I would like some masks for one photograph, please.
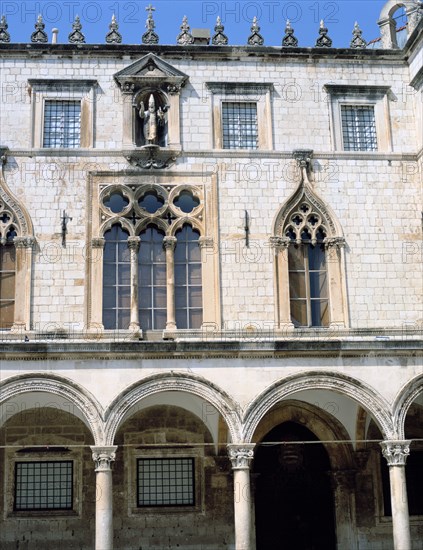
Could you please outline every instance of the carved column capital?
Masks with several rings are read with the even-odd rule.
[[[340,249],[344,247],[345,247],[346,242],[344,237],[328,237],[323,240],[324,244],[327,249],[332,248]]]
[[[287,237],[273,236],[269,239],[271,247],[275,249],[277,253],[279,250],[283,250],[287,249],[291,242],[291,241],[292,240]]]
[[[163,240],[163,245],[166,250],[168,249],[173,250],[175,249],[177,242],[177,238],[173,236],[165,236]]]
[[[411,440],[388,440],[380,443],[382,450],[382,454],[386,459],[389,466],[405,466],[407,458],[410,453],[410,446]]]
[[[105,447],[95,446],[91,446],[92,454],[93,461],[95,462],[95,472],[104,471],[111,471],[111,467],[113,462],[115,461],[117,446],[109,446]]]
[[[139,250],[141,240],[140,237],[128,237],[127,242],[128,248],[132,251],[138,252]]]
[[[198,239],[200,248],[213,248],[214,246],[214,241],[212,237],[203,236]]]
[[[122,93],[125,94],[133,94],[135,90],[135,84],[132,82],[124,82],[122,86]]]
[[[169,84],[167,87],[167,92],[171,95],[176,95],[180,94],[182,86],[174,84]]]
[[[228,454],[232,464],[232,468],[235,470],[244,470],[250,468],[250,464],[254,456],[254,452],[255,444],[230,444],[227,446],[228,450]]]
[[[105,245],[105,238],[101,237],[97,237],[92,239],[91,244],[92,248],[96,248],[103,249]]]
[[[15,237],[13,240],[14,244],[16,248],[33,248],[36,242],[34,237],[31,237],[27,236],[25,237]]]

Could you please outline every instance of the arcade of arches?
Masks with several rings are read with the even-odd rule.
[[[134,398],[142,385],[119,396],[105,413],[94,400],[87,415],[87,396],[81,393],[79,401],[70,402],[68,395],[30,389],[29,384],[10,394],[11,383],[3,385],[1,412],[0,482],[5,496],[1,503],[2,549],[14,548],[17,540],[24,545],[30,531],[32,544],[42,544],[46,549],[58,547],[57,531],[61,532],[61,548],[131,549],[140,548],[234,548],[238,550],[281,548],[304,550],[334,550],[377,547],[377,541],[384,537],[386,549],[404,550],[417,535],[423,513],[422,482],[423,460],[423,393],[414,393],[412,400],[398,397],[398,416],[407,407],[403,439],[389,442],[384,427],[372,412],[349,400],[357,415],[349,425],[340,409],[346,397],[332,391],[325,394],[333,400],[321,406],[322,391],[300,391],[269,406],[258,401],[251,404],[244,418],[245,426],[250,425],[253,435],[250,441],[240,439],[243,421],[224,407],[231,399],[223,394],[212,403],[192,392],[170,387]],[[52,477],[51,486],[68,485],[68,494],[64,496],[53,491],[46,495],[37,488],[37,468],[43,468]],[[407,492],[410,518],[403,497]],[[58,464],[68,469],[57,475]],[[54,529],[45,521],[54,518]],[[401,486],[401,499],[395,494]]]

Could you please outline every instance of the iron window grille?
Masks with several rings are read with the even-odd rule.
[[[342,105],[341,110],[342,130],[344,150],[351,151],[377,151],[377,141],[374,106]]]
[[[137,507],[187,506],[195,506],[194,458],[187,458],[161,458],[147,459],[143,458],[137,460]]]
[[[73,506],[73,461],[45,461],[37,462],[33,462],[16,462],[15,467],[15,493],[14,508],[16,511],[47,510],[70,510]]]
[[[257,105],[253,102],[223,102],[222,107],[223,149],[258,149]]]
[[[81,101],[65,101],[49,100],[45,102],[44,115],[44,124],[43,147],[54,148],[76,148],[80,147],[81,120]]]

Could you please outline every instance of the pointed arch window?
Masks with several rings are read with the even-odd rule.
[[[15,302],[16,272],[16,252],[14,243],[14,239],[17,235],[15,229],[11,227],[2,241],[0,245],[0,329],[9,329],[14,325]]]
[[[296,191],[281,209],[275,219],[275,236],[270,239],[275,251],[275,272],[277,288],[277,322],[280,327],[327,327],[332,326],[345,327],[348,323],[345,276],[344,240],[340,226],[331,210],[314,192],[309,181],[303,180]]]

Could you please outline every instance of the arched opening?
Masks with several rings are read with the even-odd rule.
[[[407,40],[408,32],[408,22],[406,10],[404,6],[399,3],[397,7],[391,16],[393,22],[392,29],[392,41],[395,46],[401,49],[403,48]]]
[[[323,445],[312,431],[296,422],[287,421],[270,430],[258,445],[254,462],[255,484],[256,541],[258,550],[281,547],[282,541],[284,547],[299,550],[330,550],[336,548],[334,505],[329,473],[330,469],[329,457]]]

